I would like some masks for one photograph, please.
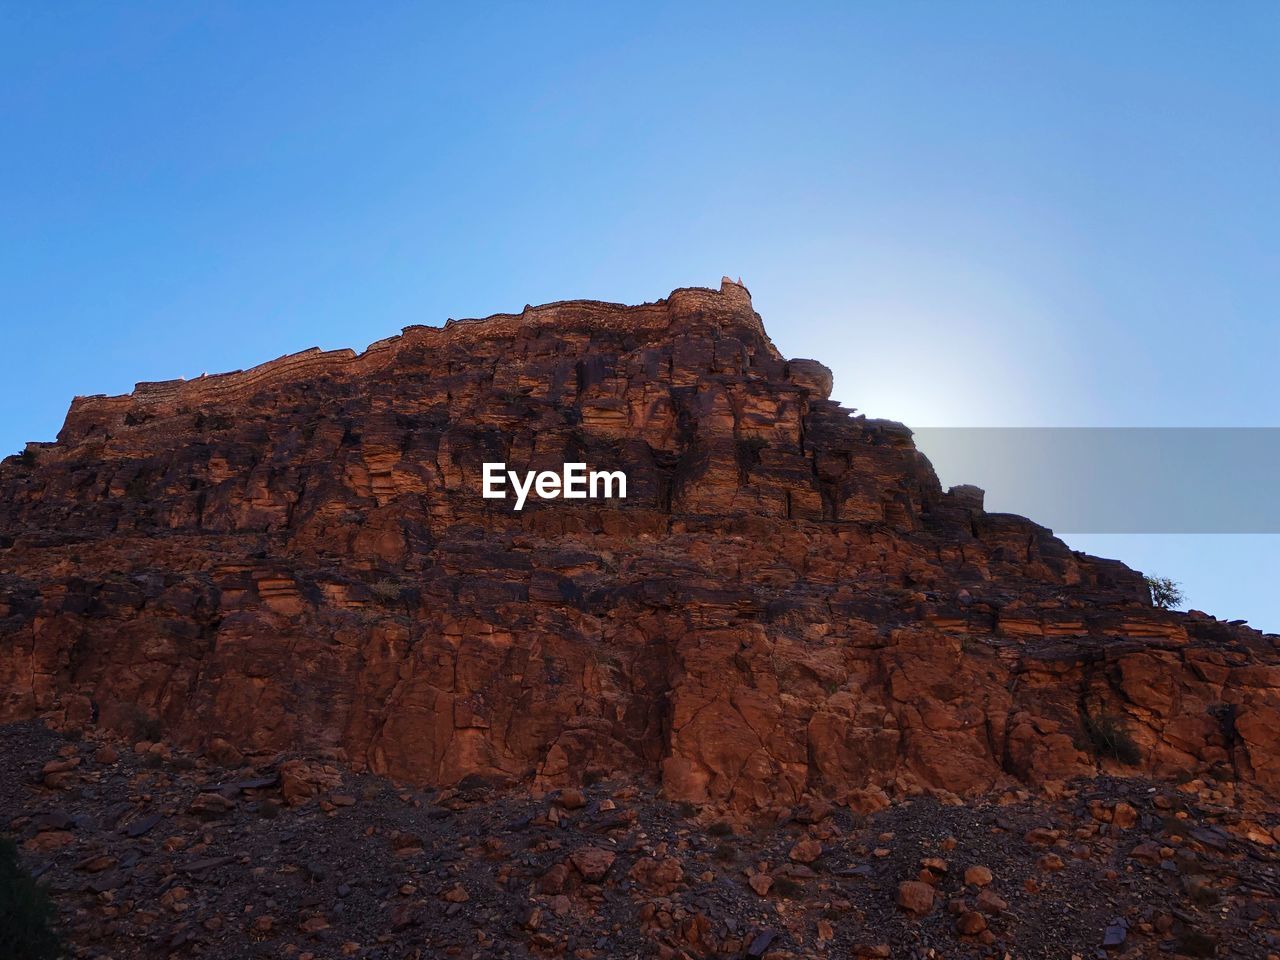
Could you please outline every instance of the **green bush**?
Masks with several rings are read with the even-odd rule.
[[[0,836],[0,956],[14,960],[52,960],[64,954],[59,938],[52,929],[53,909],[47,895],[20,863],[16,846],[10,838]]]
[[[1170,609],[1181,605],[1185,599],[1179,583],[1169,578],[1149,576],[1144,576],[1145,580],[1149,590],[1153,604],[1160,609]]]

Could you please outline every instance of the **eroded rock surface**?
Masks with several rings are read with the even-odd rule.
[[[741,828],[693,805],[672,803],[632,777],[606,778],[584,787],[544,791],[526,784],[499,790],[481,783],[437,790],[394,787],[383,778],[288,761],[251,771],[232,771],[163,744],[142,745],[99,760],[111,739],[100,729],[73,740],[28,721],[0,725],[0,809],[25,861],[53,894],[64,934],[76,957],[356,958],[362,960],[419,960],[426,957],[723,960],[945,957],[949,960],[1212,957],[1257,960],[1280,951],[1280,818],[1246,816],[1222,805],[1221,783],[1198,780],[1176,786],[1135,777],[1080,779],[1052,799],[1021,789],[955,806],[927,797],[906,800],[866,817],[815,801],[784,810],[770,823]],[[314,794],[299,798],[289,787],[303,768],[313,772]],[[60,786],[48,786],[50,764],[66,767]],[[797,863],[797,847],[818,853]]]
[[[566,788],[603,773],[657,777],[665,797],[752,813],[822,797],[867,813],[922,791],[949,798],[1112,771],[1163,777],[1211,776],[1243,797],[1280,793],[1280,663],[1274,638],[1237,624],[1153,609],[1140,576],[1119,563],[1077,554],[1029,519],[986,513],[974,487],[944,491],[904,425],[857,416],[830,399],[831,372],[814,360],[786,360],[771,343],[745,289],[727,281],[719,290],[685,289],[643,307],[572,301],[439,328],[413,327],[360,353],[307,351],[241,373],[141,386],[130,396],[76,398],[59,438],[0,465],[0,721],[42,715],[59,726],[96,726],[135,739],[161,739],[236,765],[291,753],[424,786],[525,781]],[[481,464],[500,461],[523,472],[575,462],[628,473],[627,500],[531,500],[524,510],[481,497]],[[335,768],[297,781],[300,798],[329,787]]]

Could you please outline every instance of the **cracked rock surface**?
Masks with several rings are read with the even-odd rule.
[[[9,762],[0,777],[0,806],[28,864],[53,891],[66,936],[80,957],[581,957],[893,957],[920,958],[1264,957],[1280,948],[1280,817],[1243,814],[1223,801],[1222,785],[1201,779],[1176,786],[1140,778],[1083,778],[1054,796],[1013,790],[957,806],[920,796],[866,816],[818,800],[797,804],[767,821],[739,822],[659,796],[654,786],[618,776],[563,790],[494,786],[478,781],[438,791],[398,787],[383,778],[296,759],[232,771],[161,744],[122,745],[103,759],[98,736],[67,739],[32,721],[0,726],[0,749]],[[43,770],[50,762],[69,763],[71,776],[52,788]],[[283,765],[314,791],[289,791]]]
[[[192,792],[171,813],[217,825],[267,803],[301,834],[369,810],[345,785],[352,777],[397,784],[413,798],[483,794],[504,822],[615,801],[639,818],[687,804],[686,841],[712,816],[756,829],[817,805],[839,817],[977,816],[1002,796],[1047,811],[1100,785],[1107,839],[1147,816],[1145,784],[1162,796],[1180,785],[1266,836],[1280,787],[1280,657],[1276,639],[1240,623],[1153,608],[1141,575],[1119,563],[1076,553],[1030,519],[986,512],[976,487],[943,488],[904,425],[862,417],[831,400],[832,374],[817,360],[786,359],[771,342],[745,288],[727,281],[718,289],[688,288],[641,307],[574,300],[436,328],[415,326],[364,351],[303,352],[237,373],[141,385],[129,396],[75,398],[59,437],[0,463],[0,722],[62,732],[74,753],[43,756],[38,778],[8,784],[15,819],[72,812],[28,809],[33,795],[83,789],[83,778],[132,763],[137,742],[159,766],[135,773]],[[701,865],[655,846],[640,860],[601,841],[565,851],[524,921],[525,948],[570,949],[546,931],[578,915],[581,886],[600,888],[595,908],[634,935],[638,921],[758,955],[820,941],[866,951],[833,914],[804,935],[748,910],[728,930],[658,906],[648,916],[606,910],[614,886],[651,889],[657,902],[693,885]],[[969,863],[921,846],[912,872],[874,873],[892,922],[963,929],[977,947],[1000,933],[1013,892],[980,849]],[[628,474],[627,499],[502,501],[481,498],[482,464],[559,472],[566,461]],[[809,825],[782,831],[736,869],[744,897],[786,904],[793,883],[810,895],[829,854]],[[139,866],[130,849],[80,849],[84,826],[33,831],[30,856],[78,852],[73,876],[109,880]],[[1152,925],[1151,943],[1175,939],[1180,918],[1165,931],[1119,901],[1087,949],[1125,950]],[[443,925],[484,916],[486,891],[449,874],[450,886],[402,896],[427,899]],[[1144,826],[1150,837],[1106,869],[1183,873],[1176,844]],[[209,826],[208,876],[253,877],[254,842],[223,847]],[[1083,870],[1069,828],[1037,851],[1037,882]],[[322,939],[349,920],[320,911],[267,921]],[[122,816],[105,831],[147,847],[162,827]],[[186,914],[194,888],[176,875],[157,896]],[[234,771],[240,786],[193,790],[213,770]],[[958,884],[977,865],[993,871],[992,884],[961,893]],[[838,869],[877,869],[873,842]],[[411,852],[431,819],[386,842]],[[97,822],[111,810],[102,799],[74,811]],[[361,947],[387,930],[352,930]],[[408,930],[418,913],[397,900]]]

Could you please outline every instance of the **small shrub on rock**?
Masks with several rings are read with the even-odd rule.
[[[377,581],[371,587],[373,594],[381,601],[385,603],[392,602],[399,599],[402,593],[402,589],[400,585],[391,579],[384,578]]]
[[[1169,578],[1163,577],[1146,576],[1144,578],[1150,592],[1152,602],[1159,609],[1171,609],[1182,604],[1185,598],[1179,583]]]
[[[1127,765],[1137,765],[1141,760],[1141,751],[1122,720],[1115,715],[1106,713],[1092,714],[1085,712],[1082,716],[1083,726],[1093,753],[1101,757],[1111,757]]]

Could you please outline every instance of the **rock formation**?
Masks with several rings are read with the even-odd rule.
[[[904,425],[857,416],[830,399],[832,373],[818,361],[785,359],[772,344],[743,286],[725,281],[719,290],[685,288],[646,306],[567,301],[438,328],[413,326],[361,353],[304,351],[244,372],[139,386],[130,396],[76,398],[56,443],[36,444],[0,465],[0,721],[40,716],[59,727],[91,726],[239,762],[303,754],[417,785],[521,782],[564,788],[604,773],[649,778],[667,798],[753,815],[816,797],[866,811],[921,792],[949,799],[1109,772],[1181,779],[1210,775],[1257,799],[1280,794],[1280,662],[1275,639],[1242,625],[1152,608],[1141,576],[1119,563],[1078,554],[1029,519],[985,512],[976,488],[943,489]],[[628,474],[626,500],[531,500],[522,511],[480,496],[482,463],[556,472],[569,461]]]

